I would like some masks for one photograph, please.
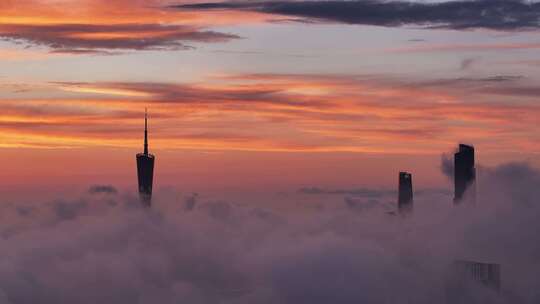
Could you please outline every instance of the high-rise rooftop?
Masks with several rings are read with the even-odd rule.
[[[399,172],[399,185],[398,202],[398,206],[399,212],[408,212],[412,210],[413,204],[413,197],[412,178],[412,174],[405,172]]]
[[[457,203],[461,202],[465,195],[467,193],[472,200],[474,200],[475,193],[474,192],[474,184],[476,176],[475,163],[475,151],[473,146],[466,145],[464,144],[460,144],[458,150],[454,155],[454,177],[455,191],[454,202]]]

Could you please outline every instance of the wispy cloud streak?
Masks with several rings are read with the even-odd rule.
[[[536,91],[521,77],[501,76],[473,79],[446,79],[426,81],[407,81],[379,76],[329,75],[244,74],[240,75],[226,75],[207,79],[203,84],[104,82],[89,83],[77,82],[48,83],[49,90],[56,90],[56,100],[36,98],[27,86],[17,99],[2,99],[3,108],[0,123],[6,145],[15,146],[19,143],[58,146],[111,146],[126,147],[139,144],[140,139],[141,109],[150,105],[153,125],[153,142],[156,148],[218,150],[336,152],[340,151],[402,153],[439,153],[441,146],[451,145],[460,140],[474,141],[486,149],[537,149],[537,142],[540,108],[528,97]]]
[[[48,25],[0,24],[0,38],[11,41],[25,42],[31,45],[38,45],[50,47],[55,52],[78,54],[96,53],[105,52],[99,50],[175,50],[189,48],[185,42],[220,42],[238,38],[238,36],[210,31],[205,31],[194,27],[178,25],[142,24],[99,25],[93,24],[60,24]]]

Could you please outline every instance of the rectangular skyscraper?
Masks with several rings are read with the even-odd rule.
[[[485,286],[493,289],[499,291],[501,286],[501,270],[499,264],[489,263],[476,262],[472,261],[465,261],[462,260],[454,262],[454,270],[457,275],[457,278],[462,281],[465,281],[469,279],[480,283]]]
[[[473,202],[475,199],[475,185],[474,185],[476,176],[475,163],[475,154],[474,147],[468,145],[460,144],[458,152],[455,153],[454,158],[454,176],[455,190],[454,203],[458,203],[462,201],[467,190],[471,190],[469,196]]]
[[[139,194],[143,205],[150,207],[151,203],[153,181],[153,174],[155,158],[154,155],[148,153],[148,137],[147,118],[147,114],[145,111],[145,120],[144,143],[144,152],[136,155],[137,166],[138,184]]]
[[[399,172],[399,183],[398,204],[398,208],[400,213],[404,212],[408,212],[412,211],[413,205],[413,197],[412,178],[412,174],[405,172]]]

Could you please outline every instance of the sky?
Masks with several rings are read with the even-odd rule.
[[[490,167],[514,160],[540,166],[540,107],[538,103],[540,3],[512,0],[384,2],[376,1],[237,1],[227,2],[136,0],[5,0],[0,2],[0,150],[4,160],[0,177],[0,189],[8,199],[46,197],[82,190],[93,184],[105,184],[132,191],[136,190],[135,154],[142,150],[144,108],[149,108],[150,150],[157,156],[155,188],[173,188],[186,193],[226,193],[232,197],[261,192],[277,195],[308,187],[331,189],[395,189],[399,170],[413,172],[416,189],[450,189],[450,182],[440,171],[441,154],[451,154],[459,142],[475,145],[479,164]]]

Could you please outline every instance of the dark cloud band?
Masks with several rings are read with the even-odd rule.
[[[100,25],[86,24],[27,25],[23,24],[0,24],[0,39],[50,47],[52,52],[63,53],[83,54],[104,52],[108,54],[106,50],[173,50],[190,48],[185,42],[220,42],[240,38],[234,35],[203,30],[193,27],[177,25],[141,24]]]
[[[344,23],[395,27],[407,25],[417,25],[428,28],[445,28],[458,30],[477,29],[481,28],[508,31],[513,30],[536,29],[540,27],[540,3],[518,0],[494,0],[454,1],[435,3],[399,1],[356,0],[350,1],[318,1],[310,0],[308,1],[244,1],[240,2],[234,1],[214,3],[202,3],[172,6],[179,9],[202,10],[224,9],[229,10],[244,10],[312,19]]]

